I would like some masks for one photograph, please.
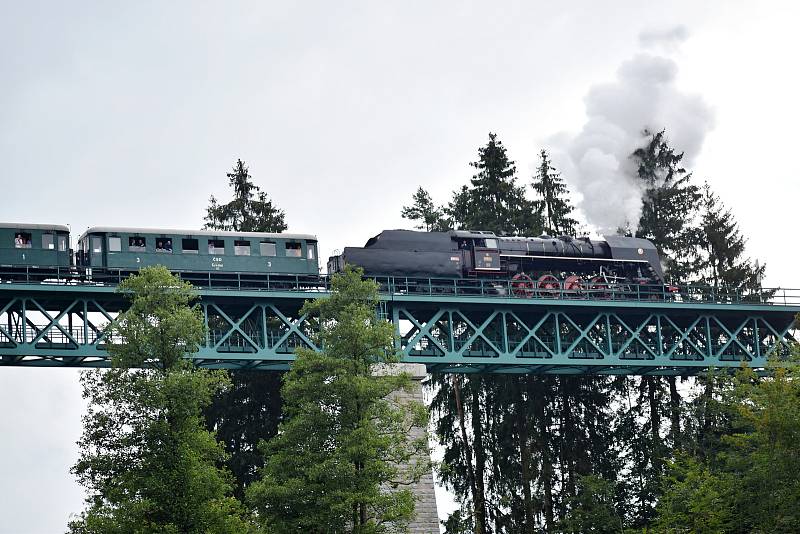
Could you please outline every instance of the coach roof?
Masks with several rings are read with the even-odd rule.
[[[137,234],[156,234],[190,236],[229,237],[245,237],[271,239],[293,239],[300,240],[317,241],[317,236],[309,234],[279,233],[253,232],[242,232],[207,230],[167,229],[155,228],[114,227],[91,227],[84,232],[80,237],[82,240],[87,234],[94,233],[114,233]]]
[[[64,225],[41,224],[25,223],[4,223],[0,222],[0,228],[6,229],[25,230],[46,230],[64,232],[69,232],[69,228]]]

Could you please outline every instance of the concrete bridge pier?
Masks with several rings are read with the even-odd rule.
[[[414,534],[436,534],[440,533],[438,514],[435,495],[433,474],[432,470],[428,470],[417,483],[412,486],[412,490],[417,499],[416,506],[416,517],[409,526],[409,533]],[[402,363],[393,364],[389,370],[383,370],[378,372],[400,373],[404,372],[410,374],[414,382],[412,392],[401,391],[394,394],[394,400],[399,403],[414,401],[423,403],[422,386],[421,382],[427,375],[426,366],[422,364],[411,364]],[[416,427],[411,430],[411,438],[416,439],[427,435],[427,429]],[[429,461],[429,457],[419,459],[425,462]]]

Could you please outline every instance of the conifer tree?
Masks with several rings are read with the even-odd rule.
[[[701,454],[682,453],[672,462],[663,483],[665,490],[657,509],[658,515],[653,524],[654,532],[795,532],[800,521],[800,449],[798,435],[800,424],[800,378],[797,362],[798,352],[795,344],[792,357],[769,370],[768,376],[760,376],[751,368],[741,369],[733,379],[721,375],[713,378],[723,386],[719,389],[719,408],[729,423],[716,438],[714,447],[703,450]]]
[[[459,227],[465,229],[492,231],[499,235],[534,235],[541,225],[530,201],[525,198],[524,189],[516,184],[516,167],[514,161],[509,159],[506,149],[495,133],[489,133],[489,143],[479,149],[479,159],[469,165],[478,171],[470,181],[471,187],[464,187],[456,193],[448,208],[448,214]]]
[[[232,370],[228,372],[232,386],[216,393],[211,404],[205,408],[204,412],[208,428],[215,431],[224,445],[229,457],[227,464],[235,478],[235,495],[241,499],[244,495],[244,488],[256,478],[258,468],[263,465],[263,459],[257,448],[260,441],[269,439],[275,434],[281,417],[281,372]],[[227,173],[228,183],[234,196],[228,203],[220,204],[212,195],[207,211],[205,228],[214,230],[250,232],[284,232],[287,228],[284,212],[276,207],[264,192],[253,182],[247,165],[239,158],[231,172]]]
[[[684,153],[678,153],[667,142],[665,130],[653,134],[645,130],[645,145],[635,150],[632,155],[637,167],[637,172],[644,188],[644,194],[642,212],[636,234],[653,242],[667,267],[667,276],[680,283],[690,281],[697,271],[696,260],[697,229],[695,222],[698,206],[702,195],[698,187],[691,182],[691,174],[680,166]]]
[[[267,194],[254,184],[248,168],[243,160],[239,159],[231,172],[226,174],[229,180],[229,185],[233,190],[233,199],[227,203],[220,204],[212,194],[210,198],[205,219],[205,228],[226,231],[257,232],[281,232],[287,229],[284,212],[273,205]]]
[[[684,156],[669,144],[664,130],[653,134],[645,129],[643,145],[631,154],[644,190],[642,212],[635,235],[653,241],[666,268],[666,277],[678,283],[690,282],[697,277],[699,265],[697,216],[701,192],[692,182],[692,175],[680,165]],[[645,525],[655,516],[655,508],[661,489],[661,478],[664,472],[664,459],[679,446],[681,438],[681,409],[684,403],[678,390],[675,377],[646,376],[621,380],[621,393],[629,408],[621,414],[618,431],[620,442],[627,444],[626,456],[631,474],[626,485],[626,501],[629,506],[629,522],[636,527]],[[663,421],[669,421],[669,431],[665,433]],[[635,404],[630,404],[630,399],[638,399]]]
[[[699,243],[703,250],[701,262],[701,281],[708,283],[716,289],[723,288],[723,291],[758,291],[765,271],[765,264],[755,268],[750,259],[745,257],[745,240],[730,209],[726,209],[720,199],[706,182],[703,187],[702,214]]]
[[[401,214],[402,217],[417,222],[415,228],[429,232],[436,231],[444,231],[450,228],[448,223],[445,219],[441,208],[436,207],[429,193],[420,186],[412,198],[413,203],[409,206],[403,206]]]
[[[344,272],[333,276],[331,296],[305,303],[302,313],[319,318],[320,331],[316,340],[322,350],[299,349],[291,370],[286,375],[282,389],[286,415],[278,434],[263,447],[266,458],[261,479],[250,486],[248,496],[255,507],[265,532],[286,533],[292,532],[375,534],[401,531],[414,515],[414,496],[407,487],[430,467],[424,462],[414,466],[414,459],[428,452],[426,438],[408,438],[411,427],[425,427],[427,419],[425,406],[412,402],[393,402],[389,397],[393,392],[411,389],[413,385],[409,375],[385,372],[385,365],[400,361],[394,345],[394,326],[377,315],[376,310],[379,303],[378,283],[362,279],[363,271],[348,266]]]
[[[529,431],[528,410],[538,402],[524,389],[530,387],[525,377],[509,377],[496,375],[456,377],[449,375],[437,375],[432,379],[437,391],[431,408],[436,415],[436,431],[445,447],[444,468],[441,474],[443,480],[462,500],[464,508],[448,520],[448,533],[468,526],[476,534],[495,532],[534,532],[536,525],[530,518],[536,514],[536,497],[533,492],[540,442],[548,439],[549,432]],[[516,169],[505,148],[495,134],[490,134],[488,143],[479,149],[478,160],[470,164],[476,171],[469,184],[457,189],[445,212],[455,228],[493,231],[500,235],[538,235],[542,229],[541,220],[530,201],[525,198],[524,189],[516,184]]]
[[[540,162],[538,166],[531,185],[538,197],[532,204],[537,213],[542,219],[545,232],[551,235],[575,235],[575,230],[578,223],[571,216],[573,208],[567,196],[568,190],[560,175],[553,166],[547,151],[543,149],[540,153]]]

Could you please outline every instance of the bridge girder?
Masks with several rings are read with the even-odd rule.
[[[765,366],[769,358],[784,355],[793,339],[794,317],[800,310],[800,306],[754,304],[603,301],[556,299],[524,299],[463,295],[423,295],[383,294],[380,313],[394,324],[398,333],[398,347],[407,363],[424,363],[430,371],[556,374],[695,374],[708,367]],[[126,305],[113,286],[36,284],[4,284],[0,286],[0,366],[75,367],[101,367],[109,365],[105,327]],[[299,313],[304,301],[326,295],[320,291],[262,291],[202,289],[200,302],[208,332],[205,345],[191,357],[200,367],[269,370],[289,368],[296,347],[317,348],[314,342],[315,322]]]

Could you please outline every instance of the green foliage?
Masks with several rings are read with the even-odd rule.
[[[516,184],[516,167],[513,161],[509,159],[506,149],[495,133],[489,133],[489,141],[486,146],[479,148],[479,160],[469,164],[478,171],[470,181],[471,187],[464,186],[453,194],[453,198],[446,210],[449,217],[457,227],[464,229],[492,231],[499,235],[538,235],[541,229],[541,222],[530,201],[525,198],[524,189]]]
[[[204,410],[206,425],[224,445],[228,458],[226,465],[235,477],[234,494],[240,500],[244,499],[245,488],[258,478],[258,469],[264,465],[264,459],[258,448],[260,441],[269,439],[276,434],[281,417],[282,402],[280,391],[282,372],[237,370],[227,372],[230,382],[230,386],[220,390],[213,396],[212,401]]]
[[[731,211],[725,207],[719,198],[706,182],[703,188],[701,225],[699,235],[699,243],[703,252],[700,263],[702,281],[711,285],[716,289],[721,287],[726,291],[736,291],[742,293],[753,293],[757,295],[761,293],[761,279],[763,278],[766,266],[753,265],[752,261],[745,256],[745,240]]]
[[[281,399],[279,393],[282,373],[278,372],[236,370],[227,372],[232,385],[217,392],[204,411],[207,428],[216,432],[217,437],[224,443],[229,459],[226,464],[235,477],[234,493],[238,499],[244,499],[244,489],[256,479],[257,471],[263,464],[263,458],[257,449],[260,440],[269,440],[277,431],[281,410]],[[265,193],[254,183],[244,162],[238,159],[232,173],[227,174],[229,184],[233,191],[233,197],[227,204],[219,204],[213,196],[207,209],[206,228],[216,230],[280,233],[287,229],[283,211],[274,206]]]
[[[324,351],[298,350],[295,362],[285,377],[282,392],[286,420],[281,423],[279,433],[262,448],[267,459],[260,479],[249,488],[248,497],[255,507],[263,528],[268,532],[344,532],[363,533],[402,532],[414,513],[414,498],[407,485],[418,478],[428,466],[417,458],[428,453],[425,437],[413,440],[408,437],[411,427],[426,425],[425,407],[413,402],[391,402],[390,397],[395,391],[411,389],[413,383],[408,375],[388,373],[386,365],[398,362],[394,341],[394,326],[377,316],[378,290],[376,282],[362,280],[362,270],[349,268],[333,277],[331,297],[305,303],[303,312],[319,317],[321,329],[317,341]]]
[[[796,532],[800,519],[800,373],[796,362],[774,365],[769,376],[760,377],[751,369],[744,367],[728,385],[721,389],[721,406],[728,414],[730,425],[721,435],[714,448],[704,450],[704,454],[682,455],[670,464],[670,474],[665,480],[665,491],[658,507],[657,530],[666,532]]]
[[[281,232],[287,229],[284,212],[273,205],[267,194],[252,182],[248,167],[239,159],[234,167],[232,172],[227,174],[229,185],[233,188],[234,196],[230,202],[221,205],[212,195],[207,211],[205,228],[230,231],[259,232]]]
[[[687,281],[696,271],[696,248],[698,230],[693,224],[701,197],[700,189],[691,182],[691,175],[680,165],[684,153],[678,154],[668,143],[664,130],[654,134],[645,130],[644,134],[648,139],[647,143],[632,154],[644,189],[642,214],[638,225],[637,236],[651,240],[657,248],[662,259],[666,263],[668,275],[678,281]]]
[[[147,267],[121,284],[119,289],[130,301],[130,306],[110,327],[112,343],[108,345],[114,368],[107,371],[93,371],[82,374],[83,393],[89,404],[88,413],[83,417],[84,431],[78,443],[82,454],[72,471],[88,492],[87,509],[69,525],[72,533],[241,533],[250,531],[239,503],[231,496],[229,474],[218,466],[226,456],[213,434],[203,428],[201,412],[215,392],[227,386],[225,373],[196,369],[183,356],[196,350],[204,335],[202,319],[197,308],[188,307],[195,297],[190,286],[173,277],[165,267]]]
[[[413,204],[402,208],[401,216],[406,219],[417,221],[416,229],[427,231],[445,231],[449,229],[449,223],[444,217],[443,210],[435,205],[429,193],[420,186],[412,198]]]
[[[162,369],[185,368],[191,365],[183,359],[184,355],[194,353],[204,341],[204,326],[202,312],[198,306],[190,307],[190,302],[197,298],[191,283],[182,281],[171,274],[166,267],[158,266],[142,269],[139,274],[125,279],[117,289],[130,300],[130,308],[109,326],[112,339],[123,339],[125,343],[112,343],[107,347],[114,367],[130,368],[155,366]]]
[[[623,518],[616,509],[616,494],[614,482],[600,477],[588,475],[579,477],[576,494],[569,499],[567,505],[568,512],[560,523],[558,531],[569,533],[600,533],[623,532],[624,528]]]
[[[575,235],[575,230],[578,223],[570,215],[574,210],[567,196],[568,190],[566,185],[552,163],[546,150],[540,150],[540,162],[538,166],[531,185],[538,197],[532,204],[538,215],[542,218],[545,232],[551,235]]]
[[[445,529],[445,534],[471,534],[474,530],[474,523],[468,507],[462,506],[462,508],[451,513],[446,520],[440,522]]]
[[[658,517],[654,525],[654,531],[667,533],[682,532],[704,534],[711,534],[731,531],[733,526],[729,502],[734,498],[732,480],[712,474],[706,467],[692,458],[681,456],[670,465],[670,471],[665,482],[668,489],[663,496],[658,506]]]

